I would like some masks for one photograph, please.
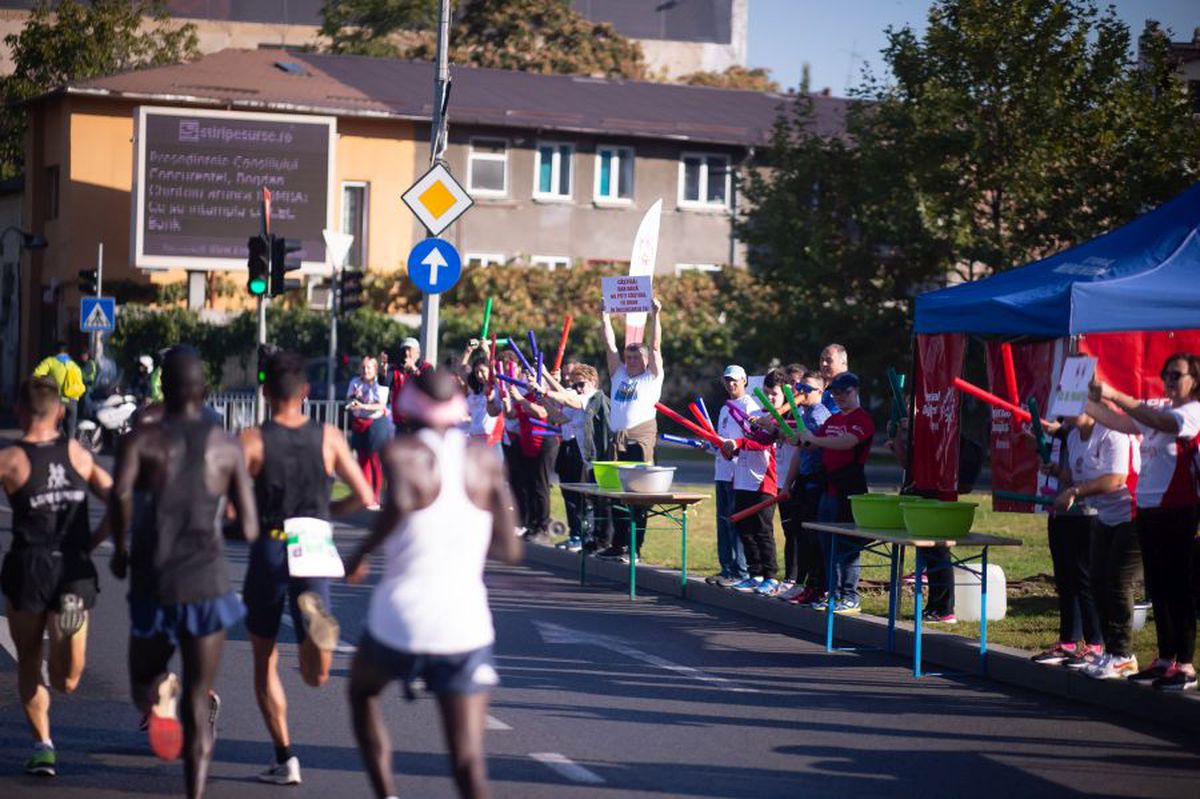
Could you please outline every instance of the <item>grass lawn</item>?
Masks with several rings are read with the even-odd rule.
[[[1046,517],[1042,515],[993,512],[990,494],[976,493],[962,499],[979,503],[973,530],[1022,540],[1021,547],[993,547],[989,553],[989,561],[1002,567],[1006,578],[1008,608],[1005,620],[989,622],[989,641],[1028,650],[1039,650],[1057,640],[1058,615],[1046,529]],[[713,492],[712,484],[686,484],[676,486],[677,490],[707,494],[711,499],[693,507],[688,518],[688,554],[690,575],[706,575],[718,572]],[[862,587],[864,612],[886,617],[888,566],[886,559],[871,553],[863,553]],[[677,531],[652,520],[642,554],[647,563],[679,569],[680,546]],[[1152,619],[1144,629],[1134,633],[1134,647],[1140,663],[1148,665],[1156,653]],[[979,623],[961,622],[955,625],[937,628],[974,638],[978,637]],[[552,490],[552,517],[566,519],[560,491]],[[910,585],[903,592],[905,617],[911,619],[913,595]],[[784,541],[778,518],[775,533],[777,551],[782,558]],[[907,572],[913,570],[910,552],[906,562]]]

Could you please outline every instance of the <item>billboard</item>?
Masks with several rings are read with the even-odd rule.
[[[333,227],[334,150],[337,120],[332,117],[234,112],[142,106],[135,110],[133,219],[134,266],[151,269],[180,268],[191,270],[246,270],[247,239],[260,231],[260,202],[263,186],[272,192],[270,232],[303,241],[302,259],[304,271],[326,271],[323,229]]]

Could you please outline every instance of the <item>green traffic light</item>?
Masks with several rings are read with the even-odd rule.
[[[248,283],[248,288],[251,295],[258,296],[265,295],[267,288],[267,282],[265,277],[253,277]]]
[[[259,384],[265,383],[266,379],[266,374],[264,370],[259,370],[257,373],[257,380]]]

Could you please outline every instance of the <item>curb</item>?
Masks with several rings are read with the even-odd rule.
[[[1176,695],[1160,692],[1119,680],[1094,680],[1072,670],[1038,665],[1029,660],[1033,653],[1001,645],[989,644],[986,677],[998,682],[1085,703],[1133,717],[1190,732],[1200,732],[1200,692]],[[827,620],[823,614],[770,599],[742,595],[689,576],[685,598],[681,594],[678,570],[638,565],[637,588],[731,611],[824,638]],[[947,632],[926,629],[923,638],[923,662],[978,677],[979,655],[977,641]],[[835,629],[836,641],[884,649],[887,635],[887,619],[865,614],[838,618]],[[527,544],[524,551],[528,562],[566,572],[578,579],[580,555],[544,545]],[[597,578],[624,586],[628,584],[628,564],[590,558],[587,568],[589,583]],[[896,656],[912,659],[914,634],[909,622],[896,622]]]

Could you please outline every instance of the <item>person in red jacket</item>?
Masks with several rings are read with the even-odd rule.
[[[395,433],[413,432],[413,424],[400,411],[398,405],[399,397],[405,383],[409,379],[433,369],[433,365],[422,359],[420,340],[413,337],[407,337],[400,343],[398,365],[394,367],[388,365],[388,373],[386,381],[381,374],[380,382],[389,388],[391,401],[391,414]]]

